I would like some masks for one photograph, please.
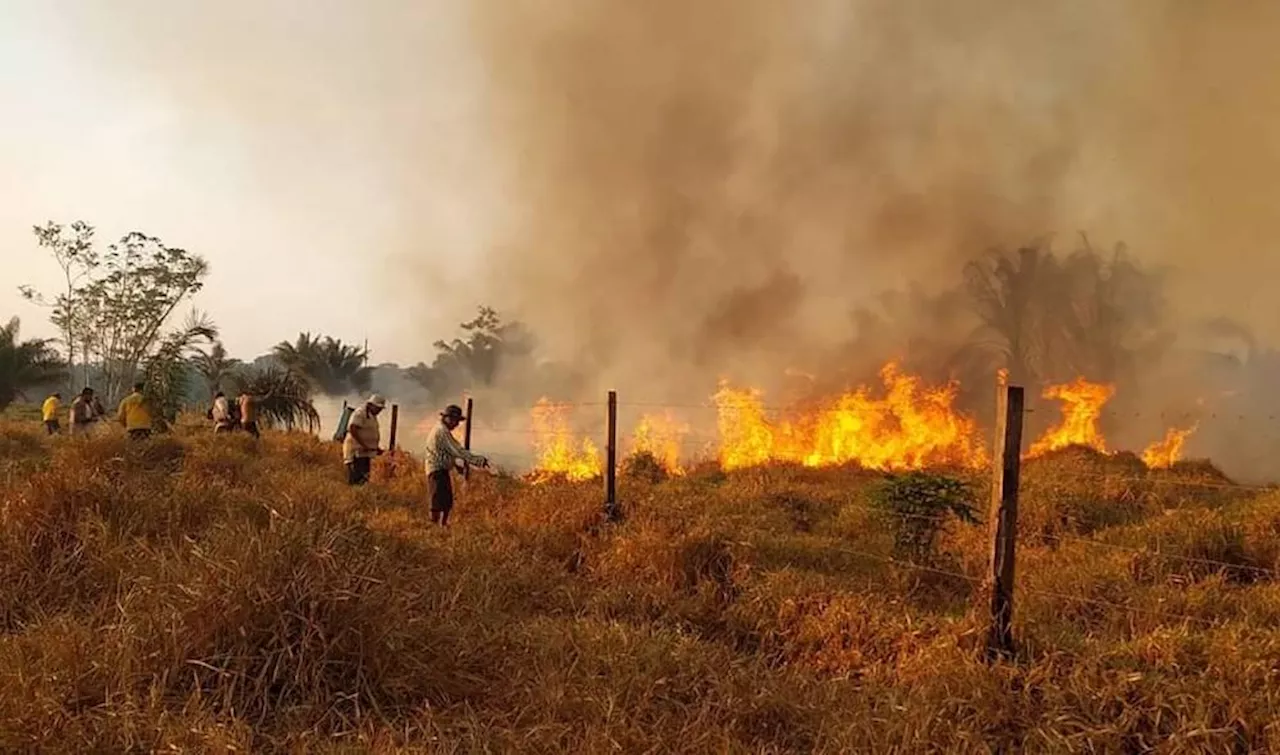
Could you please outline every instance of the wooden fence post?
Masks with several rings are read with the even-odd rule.
[[[1017,516],[1024,407],[1024,389],[1019,386],[1006,386],[1002,380],[998,388],[993,460],[992,501],[989,515],[992,541],[990,600],[990,625],[986,648],[986,657],[989,662],[1013,655],[1012,617],[1017,539]]]
[[[605,478],[605,512],[607,520],[615,522],[621,520],[621,512],[617,503],[616,488],[617,454],[617,392],[611,389],[608,393],[607,408],[607,434]]]
[[[473,399],[469,397],[466,399],[465,410],[464,437],[463,446],[467,451],[471,450],[472,444],[472,437]],[[464,480],[469,479],[470,465],[464,461],[463,476]]]
[[[392,404],[391,410],[389,448],[389,451],[395,452],[396,447],[399,409],[398,404]]]

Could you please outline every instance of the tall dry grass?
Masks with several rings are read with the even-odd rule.
[[[304,435],[267,433],[261,443],[190,430],[137,445],[115,435],[83,441],[44,438],[31,423],[0,424],[0,751],[52,751],[575,752],[1126,751],[1208,752],[1280,750],[1278,656],[1280,495],[1192,485],[1211,473],[1201,466],[1160,473],[1076,451],[1027,465],[1017,611],[1018,658],[992,669],[977,660],[983,622],[973,609],[987,545],[982,525],[951,524],[941,539],[943,574],[891,564],[893,542],[868,500],[876,475],[855,469],[810,470],[781,466],[724,474],[706,466],[655,484],[643,474],[623,479],[624,524],[603,525],[597,485],[526,484],[477,472],[460,490],[453,529],[430,527],[419,465],[409,456],[382,457],[368,488],[347,488],[336,447]]]

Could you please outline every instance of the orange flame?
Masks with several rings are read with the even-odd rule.
[[[1072,383],[1050,386],[1041,394],[1046,398],[1062,401],[1062,421],[1033,444],[1029,452],[1029,456],[1036,456],[1072,445],[1084,445],[1106,453],[1106,443],[1097,425],[1103,407],[1115,392],[1114,386],[1092,383],[1081,377]]]
[[[1182,458],[1182,450],[1186,440],[1197,429],[1195,425],[1186,429],[1170,428],[1162,440],[1154,442],[1143,451],[1142,456],[1143,461],[1149,468],[1158,469],[1168,468]]]
[[[976,436],[974,421],[953,409],[957,386],[953,384],[931,389],[922,388],[918,377],[901,374],[892,362],[881,369],[886,396],[874,399],[865,386],[837,398],[831,403],[796,417],[794,421],[771,424],[765,415],[758,391],[735,389],[723,383],[714,399],[719,410],[720,464],[727,470],[762,464],[774,460],[799,462],[812,467],[852,463],[875,469],[913,469],[933,465],[982,466],[987,456]]]
[[[683,439],[691,431],[688,426],[677,421],[669,411],[661,415],[643,415],[633,431],[633,452],[649,452],[669,472],[682,475],[683,471],[680,460]]]
[[[533,476],[535,482],[541,482],[557,477],[562,477],[572,481],[589,480],[601,476],[602,465],[600,455],[596,447],[587,437],[580,444],[576,443],[567,419],[565,407],[552,404],[544,398],[538,401],[531,412],[536,460]]]

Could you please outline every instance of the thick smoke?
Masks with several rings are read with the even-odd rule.
[[[1252,268],[1280,271],[1280,256],[1266,250],[1275,220],[1277,149],[1268,125],[1280,99],[1280,70],[1270,40],[1280,27],[1276,4],[1152,4],[994,0],[961,3],[872,0],[794,4],[764,0],[532,1],[479,3],[472,25],[486,65],[491,146],[504,160],[507,211],[494,219],[496,237],[480,282],[492,301],[520,313],[560,351],[591,367],[603,382],[650,394],[684,390],[728,371],[760,382],[825,346],[857,334],[849,311],[878,291],[909,283],[952,284],[963,261],[993,246],[1011,247],[1050,234],[1073,238],[1077,230],[1127,242],[1139,257],[1180,267],[1175,309],[1187,317],[1226,312],[1264,326],[1252,305],[1265,289],[1246,275]]]

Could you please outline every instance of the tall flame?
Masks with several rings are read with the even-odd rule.
[[[1105,440],[1098,428],[1098,421],[1103,407],[1115,392],[1114,386],[1089,382],[1082,377],[1070,383],[1050,386],[1041,394],[1046,398],[1062,401],[1062,421],[1033,444],[1029,452],[1032,457],[1073,445],[1085,445],[1105,454],[1106,450]]]
[[[1186,429],[1170,428],[1163,439],[1153,443],[1144,450],[1142,454],[1143,461],[1149,468],[1158,469],[1168,468],[1182,458],[1182,450],[1186,440],[1196,429],[1195,425]]]
[[[603,467],[597,447],[586,437],[580,444],[576,443],[564,407],[555,405],[543,398],[533,407],[531,414],[536,462],[534,475],[535,481],[544,481],[556,477],[563,477],[573,481],[589,480],[600,476]]]
[[[896,364],[887,364],[880,373],[886,391],[883,398],[874,398],[864,386],[812,411],[802,413],[791,421],[771,424],[765,415],[758,391],[735,389],[723,384],[714,398],[719,410],[720,460],[724,469],[734,469],[776,460],[798,462],[814,467],[854,462],[874,469],[911,469],[934,465],[980,466],[986,462],[985,452],[976,437],[974,421],[953,409],[957,386],[953,384],[938,388],[922,389],[919,378],[900,373]]]
[[[669,473],[682,474],[681,455],[683,439],[691,430],[688,426],[677,421],[670,412],[659,415],[647,414],[641,417],[633,432],[633,451],[650,453]]]

